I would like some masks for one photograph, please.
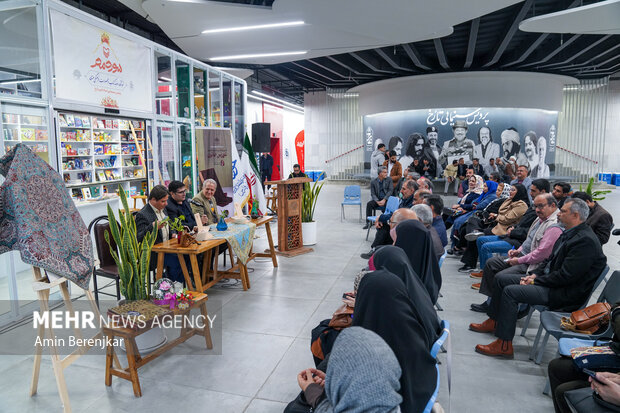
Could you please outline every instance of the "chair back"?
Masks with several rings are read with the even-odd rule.
[[[385,213],[392,213],[397,210],[400,202],[400,201],[398,197],[397,197],[392,196],[388,198],[386,205]]]
[[[113,258],[110,251],[111,247],[116,250],[117,246],[113,238],[110,233],[110,239],[112,246],[110,247],[105,239],[105,230],[110,231],[110,226],[107,215],[95,218],[89,225],[89,233],[91,230],[94,237],[95,245],[100,264],[100,267],[112,266],[116,266],[116,263]]]
[[[361,187],[358,185],[350,185],[345,187],[344,194],[344,200],[347,201],[352,201],[361,200]]]
[[[620,301],[620,271],[617,270],[612,273],[607,282],[598,300],[600,302],[606,302],[612,305],[619,301]]]
[[[436,387],[423,412],[424,413],[431,413],[437,398],[440,386],[440,373],[438,365],[436,365],[437,375],[437,380]]]
[[[442,333],[438,339],[436,340],[431,349],[431,356],[436,358],[439,351],[444,344],[448,337],[450,333],[450,323],[446,320],[442,320],[440,326],[442,330]]]
[[[438,263],[439,267],[440,269],[447,255],[447,253],[445,250],[444,252],[440,258]]]

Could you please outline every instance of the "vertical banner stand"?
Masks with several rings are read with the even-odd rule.
[[[47,331],[49,337],[51,358],[55,379],[63,407],[64,413],[70,413],[71,409],[69,397],[64,376],[64,370],[88,351],[92,345],[84,345],[80,346],[72,353],[63,358],[60,357],[54,340],[55,336],[51,326],[46,327],[42,324],[38,326],[38,337],[40,343],[45,343],[44,339]],[[41,312],[45,313],[50,311],[49,303],[50,291],[53,287],[59,286],[67,311],[74,318],[74,311],[68,288],[68,279],[62,278],[51,282],[46,275],[43,275],[40,267],[33,267],[34,275],[33,289],[37,294]],[[30,390],[30,397],[34,396],[37,392],[43,347],[37,344],[35,354],[33,371]],[[84,290],[85,295],[89,301],[96,320],[99,320],[101,315],[90,290]],[[83,338],[81,329],[74,327],[75,338],[80,340]],[[101,330],[91,338],[98,339],[104,337]],[[118,359],[115,354],[114,362],[120,369],[120,364]]]

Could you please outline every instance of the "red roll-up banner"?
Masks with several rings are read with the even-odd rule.
[[[297,157],[298,162],[300,166],[301,172],[305,171],[304,158],[304,149],[305,145],[304,130],[302,130],[296,135],[295,140],[295,146]]]

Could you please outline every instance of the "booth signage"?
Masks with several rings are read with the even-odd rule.
[[[53,56],[55,71],[55,94],[56,98],[85,104],[120,110],[132,110],[144,112],[152,112],[152,97],[151,54],[149,48],[106,31],[54,10],[50,10],[52,32]]]

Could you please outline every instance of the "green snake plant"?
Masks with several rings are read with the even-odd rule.
[[[156,223],[153,224],[153,231],[147,232],[142,241],[137,242],[136,225],[135,219],[129,208],[125,191],[120,186],[120,197],[124,210],[118,210],[119,222],[118,222],[109,204],[107,206],[108,219],[110,224],[110,230],[105,232],[105,239],[109,246],[111,254],[117,265],[120,281],[120,289],[123,296],[128,300],[144,300],[149,298],[148,279],[151,253],[157,234]],[[110,238],[110,231],[116,244],[117,248],[112,248]]]
[[[319,180],[317,179],[312,186],[310,183],[304,183],[303,187],[302,202],[302,222],[306,223],[313,222],[313,217],[315,209],[319,194],[322,188],[325,181],[324,181],[318,186]],[[324,174],[323,172],[321,176]]]

